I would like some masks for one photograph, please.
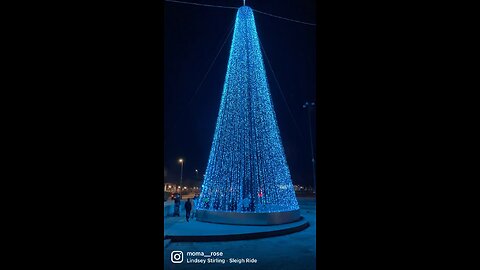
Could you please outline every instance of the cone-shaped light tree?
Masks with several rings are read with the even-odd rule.
[[[212,145],[201,193],[197,207],[200,213],[199,220],[211,221],[206,213],[217,215],[223,213],[227,214],[237,213],[236,218],[242,219],[240,214],[257,213],[265,213],[298,212],[299,207],[295,195],[278,128],[263,61],[252,9],[247,6],[242,6],[237,13],[224,87]],[[228,223],[235,223],[234,217]]]

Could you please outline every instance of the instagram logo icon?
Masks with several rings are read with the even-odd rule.
[[[171,254],[171,259],[172,263],[182,263],[183,261],[183,252],[181,251],[172,251]]]

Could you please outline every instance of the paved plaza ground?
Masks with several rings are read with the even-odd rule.
[[[315,269],[316,245],[316,208],[315,201],[311,198],[302,198],[298,198],[301,210],[301,215],[310,222],[310,227],[302,231],[295,233],[286,235],[260,239],[222,242],[175,242],[167,243],[164,252],[164,265],[165,269],[273,269],[277,270],[288,269],[304,269],[306,270]],[[187,252],[202,252],[206,255],[212,252],[223,252],[223,256],[215,257],[226,260],[223,265],[220,260],[215,260],[219,263],[187,263],[187,261],[195,258],[199,259],[202,257],[194,256],[187,256]],[[185,212],[182,211],[182,217],[169,217],[164,219],[165,229],[165,234],[177,224],[181,224],[186,223],[185,218]],[[183,251],[183,262],[178,264],[171,263],[171,255],[173,251]],[[237,260],[242,264],[234,263],[229,263],[229,258],[236,259],[244,259],[249,258],[256,259],[257,263],[248,263]],[[194,220],[187,224],[191,226],[196,226],[196,223],[201,223]],[[216,258],[214,257],[207,258],[203,257],[204,260]]]

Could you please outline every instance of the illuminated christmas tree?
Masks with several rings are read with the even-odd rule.
[[[299,218],[298,205],[295,195],[278,128],[271,98],[252,9],[247,6],[242,6],[237,13],[233,37],[223,92],[212,145],[199,202],[197,206],[199,220],[215,222],[245,224],[259,224],[263,222],[248,221],[236,222],[246,216],[241,214],[277,214],[276,218],[266,217],[265,224],[285,223]],[[288,212],[287,217],[278,218],[279,214]],[[217,218],[223,214],[227,218]],[[240,215],[231,215],[235,213]]]

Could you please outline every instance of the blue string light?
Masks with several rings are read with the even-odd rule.
[[[245,212],[266,213],[299,210],[293,187],[289,169],[286,161],[266,76],[252,9],[247,6],[242,6],[237,12],[233,37],[218,117],[214,136],[198,207],[197,209],[204,210],[230,212]]]

